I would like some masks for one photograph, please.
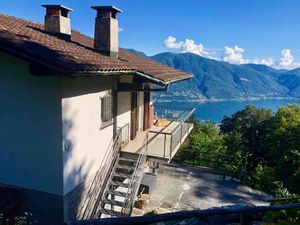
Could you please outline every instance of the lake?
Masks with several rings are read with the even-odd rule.
[[[239,110],[244,108],[245,106],[250,104],[255,105],[260,108],[269,108],[276,112],[279,106],[285,106],[291,103],[299,103],[299,100],[285,99],[267,99],[265,100],[258,100],[236,101],[210,102],[176,102],[158,103],[158,105],[171,106],[180,106],[191,107],[196,108],[195,118],[199,120],[210,120],[216,122],[220,122],[225,115],[229,116],[233,113]]]

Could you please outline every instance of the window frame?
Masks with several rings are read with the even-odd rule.
[[[113,114],[113,96],[111,95],[106,95],[108,96],[101,97],[100,100],[100,114],[101,112],[100,118],[101,122],[100,129],[104,129],[112,125],[113,125],[114,121]],[[106,108],[109,107],[110,110],[105,111]],[[104,101],[106,101],[111,101],[108,103]],[[111,104],[108,107],[107,105],[107,104]]]

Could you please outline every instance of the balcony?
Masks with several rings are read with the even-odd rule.
[[[156,105],[155,108],[156,113],[154,118],[156,122],[154,124],[149,130],[145,131],[138,132],[135,139],[129,141],[125,139],[122,142],[124,143],[122,151],[127,153],[138,154],[142,147],[144,138],[148,135],[147,141],[148,145],[147,155],[150,157],[171,161],[193,128],[193,117],[195,109],[191,108],[177,107],[167,107]],[[125,126],[122,131],[124,137],[128,137],[126,130],[128,130],[128,126]]]

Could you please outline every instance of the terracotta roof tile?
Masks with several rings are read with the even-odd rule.
[[[156,62],[148,58],[143,57],[121,48],[119,50],[119,59],[114,59],[103,55],[93,50],[93,39],[76,31],[72,31],[71,39],[68,40],[46,33],[42,24],[32,22],[6,15],[0,14],[0,49],[13,53],[18,56],[31,60],[46,64],[56,68],[69,74],[91,73],[94,72],[98,73],[111,72],[140,72],[156,78],[164,82],[168,82],[190,78],[191,74],[186,73]]]

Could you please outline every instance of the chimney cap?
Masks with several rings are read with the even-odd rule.
[[[111,11],[117,13],[122,13],[123,11],[114,6],[93,6],[90,8],[97,10],[95,11],[100,11],[105,10],[103,11],[107,10],[105,11]]]
[[[70,11],[74,11],[72,9],[67,7],[63,5],[52,5],[48,4],[50,5],[46,4],[44,4],[41,6],[47,8],[52,9],[56,9]]]

